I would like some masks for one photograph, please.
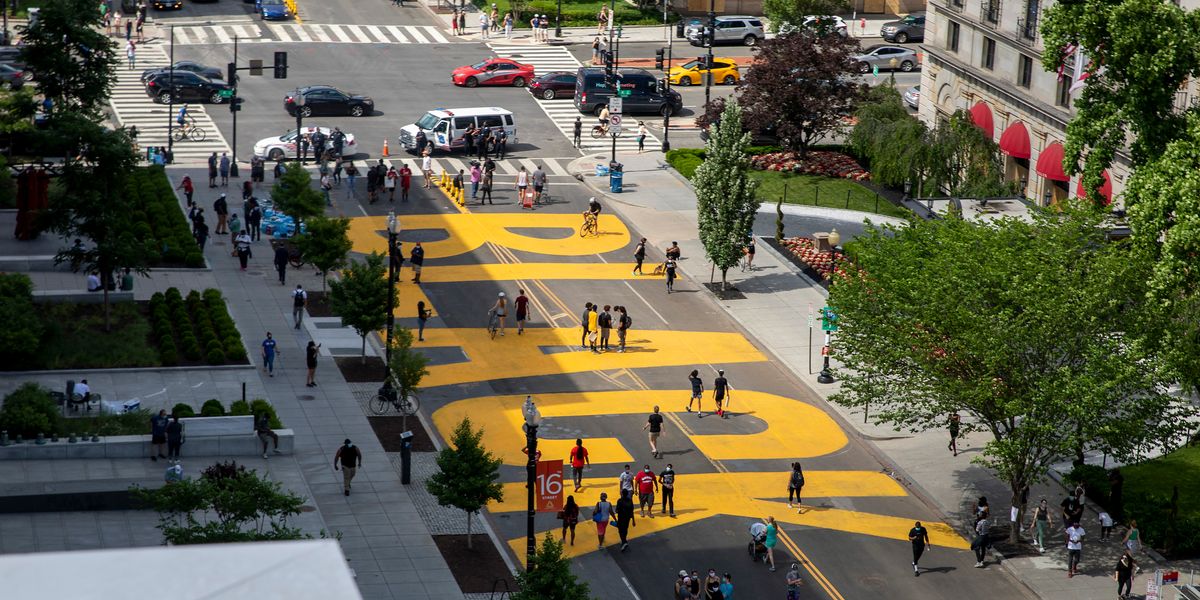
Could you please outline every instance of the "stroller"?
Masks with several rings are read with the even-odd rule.
[[[767,531],[767,527],[764,523],[756,522],[749,527],[749,532],[752,538],[748,545],[748,552],[753,562],[757,562],[761,561],[765,563],[767,560],[767,549],[764,542],[765,542]]]

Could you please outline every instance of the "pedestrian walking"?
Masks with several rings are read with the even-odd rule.
[[[228,187],[229,172],[231,163],[228,154],[223,152],[219,162],[219,170],[221,181],[221,187]]]
[[[410,262],[412,265],[414,275],[411,282],[419,284],[423,265],[423,260],[425,252],[420,242],[416,242],[410,254]]]
[[[1042,498],[1034,511],[1032,522],[1029,529],[1036,532],[1035,540],[1040,553],[1045,553],[1045,536],[1053,524],[1046,499]]]
[[[705,596],[705,600],[725,600],[721,590],[721,580],[715,570],[710,568],[705,579],[703,586]]]
[[[269,377],[273,377],[274,363],[277,352],[277,342],[273,337],[272,333],[268,331],[264,340],[261,345],[262,349],[263,367],[264,371],[268,373]]]
[[[160,410],[158,413],[150,418],[152,442],[151,460],[156,462],[159,457],[166,459],[165,448],[167,441],[166,431],[169,421],[165,410]]]
[[[713,399],[716,406],[716,414],[723,418],[728,418],[726,411],[728,404],[732,402],[731,391],[727,379],[725,378],[723,370],[718,370],[718,376],[714,379],[713,395]]]
[[[190,176],[184,175],[179,186],[175,189],[181,189],[185,195],[186,205],[189,209],[194,206],[193,196],[194,190],[194,186]]]
[[[346,177],[348,186],[347,189],[347,198],[353,199],[355,196],[355,182],[360,173],[357,167],[351,161],[346,161],[347,165],[345,169]]]
[[[643,264],[646,254],[645,243],[646,245],[646,238],[642,237],[639,241],[635,248],[633,256],[636,262],[635,266],[632,272],[633,275],[643,275]]]
[[[504,18],[504,30],[506,39],[511,39],[511,35],[513,26],[514,18],[512,12],[507,12]]]
[[[1068,495],[1060,504],[1062,510],[1062,514],[1064,526],[1081,522],[1083,511],[1083,505],[1075,495]]]
[[[948,445],[948,449],[952,451],[953,456],[957,456],[957,440],[960,434],[961,416],[957,413],[952,413],[949,418],[949,423],[948,427],[950,438]]]
[[[518,289],[518,296],[514,299],[515,311],[515,317],[518,329],[518,335],[523,335],[524,324],[528,317],[528,298],[522,289]]]
[[[672,464],[668,463],[665,469],[659,475],[659,480],[662,493],[662,503],[661,514],[667,514],[673,518],[675,517],[673,496],[675,479],[675,472]]]
[[[431,188],[433,180],[433,171],[432,160],[430,151],[427,148],[422,157],[422,171],[424,178],[423,188],[427,189]]]
[[[673,292],[673,284],[676,277],[676,264],[675,259],[668,257],[664,263],[664,269],[666,276],[666,285],[668,293],[669,294]]]
[[[1129,522],[1128,529],[1122,541],[1122,545],[1132,554],[1137,552],[1141,549],[1140,534],[1136,520],[1130,520]]]
[[[576,438],[576,445],[572,447],[568,459],[568,461],[572,468],[572,474],[575,492],[579,492],[582,486],[583,472],[586,465],[590,464],[587,450],[584,446],[581,438]]]
[[[353,445],[352,441],[348,437],[335,453],[333,461],[333,466],[335,471],[339,470],[339,466],[343,474],[343,486],[344,496],[349,496],[351,491],[352,481],[358,468],[362,467],[362,454],[359,448]]]
[[[599,353],[597,344],[599,336],[599,320],[598,307],[593,304],[587,315],[588,331],[588,340],[592,353]]]
[[[207,159],[208,171],[208,177],[209,181],[208,185],[209,189],[217,187],[216,182],[218,174],[218,166],[217,168],[218,160],[217,154],[214,150]],[[222,233],[218,231],[217,233]]]
[[[236,244],[236,240],[242,231],[242,224],[237,213],[234,213],[230,218],[228,225],[230,232],[231,243]]]
[[[609,342],[613,321],[610,311],[612,307],[609,305],[604,305],[603,312],[598,315],[598,324],[600,329],[599,348],[604,351],[609,350]]]
[[[316,387],[315,376],[315,372],[317,365],[317,361],[321,345],[310,340],[306,348],[306,358],[307,376],[306,387]]]
[[[270,417],[268,413],[262,412],[256,418],[255,430],[262,446],[262,457],[267,460],[268,456],[267,451],[269,442],[273,442],[274,448],[273,447],[274,454],[282,454],[278,447],[279,443],[279,437],[272,429],[270,425]]]
[[[262,211],[256,199],[251,197],[250,201],[251,205],[247,218],[247,227],[253,241],[260,241],[261,237],[261,227]]]
[[[1111,536],[1111,533],[1114,526],[1114,521],[1111,515],[1107,511],[1103,510],[1099,513],[1098,518],[1101,526],[1100,541],[1103,542],[1108,541]]]
[[[500,23],[498,7],[496,3],[492,3],[491,7],[491,11],[489,15],[489,22],[491,31],[496,32],[500,31]]]
[[[799,600],[799,589],[803,582],[799,572],[799,567],[797,563],[792,562],[785,577],[787,596],[787,600]]]
[[[600,64],[600,54],[601,38],[597,35],[591,44],[592,54],[591,64],[594,66]],[[575,144],[578,145],[578,140]]]
[[[908,534],[908,538],[912,546],[912,552],[913,556],[912,563],[915,577],[919,577],[920,573],[919,566],[919,561],[924,552],[930,548],[930,543],[927,529],[923,527],[920,521],[917,521]]]
[[[524,208],[524,202],[526,195],[526,190],[529,184],[528,172],[523,164],[517,173],[515,185],[518,190],[518,200]]]
[[[653,510],[655,503],[654,496],[658,489],[658,479],[647,463],[635,476],[635,480],[637,492],[639,499],[639,509],[642,517],[646,517],[647,511],[649,511],[649,518],[653,518]]]
[[[983,568],[985,565],[986,552],[990,543],[988,536],[990,531],[990,521],[986,518],[980,518],[976,520],[974,527],[975,536],[970,547],[974,550],[977,560],[975,568]]]
[[[481,12],[479,19],[479,24],[481,32],[481,39],[489,39],[489,34],[490,26],[489,17],[487,13]]]
[[[788,508],[793,508],[793,496],[796,504],[799,505],[798,513],[803,511],[801,496],[805,480],[801,463],[797,462],[792,462],[792,471],[789,476],[788,491]]]
[[[241,271],[247,271],[248,261],[252,257],[251,247],[251,240],[249,235],[244,230],[236,236],[234,243],[235,248],[239,261]]]
[[[562,528],[561,543],[566,544],[566,535],[569,529],[571,536],[570,545],[573,546],[575,539],[575,529],[578,522],[579,514],[579,507],[576,503],[573,495],[568,495],[563,509],[559,512],[558,517],[562,522]]]
[[[209,233],[209,228],[202,218],[194,225],[194,235],[201,252],[203,252]]]
[[[471,196],[471,200],[477,200],[479,187],[482,176],[482,171],[478,163],[472,162],[470,170]]]
[[[643,120],[638,122],[637,136],[638,152],[643,154],[644,150],[644,144],[645,140],[648,135],[648,130]]]
[[[619,476],[619,490],[623,492],[628,491],[632,497],[632,495],[634,488],[634,482],[635,480],[634,475],[629,464],[624,465],[624,469]]]
[[[615,520],[621,544],[620,549],[623,553],[628,547],[628,531],[631,525],[636,527],[636,519],[634,518],[633,503],[629,492],[623,490],[619,499],[616,505],[616,518]]]
[[[333,186],[333,181],[331,175],[327,173],[322,173],[319,180],[319,185],[324,196],[326,207],[332,207],[331,193]]]
[[[691,385],[691,396],[688,404],[686,408],[687,412],[692,412],[692,403],[696,402],[698,417],[702,417],[702,398],[704,387],[701,378],[699,377],[698,370],[693,369],[689,374],[688,379]]]
[[[607,493],[601,493],[599,501],[593,510],[592,519],[596,524],[599,549],[604,549],[604,544],[605,536],[609,521],[613,514],[613,506],[607,499]]]
[[[619,347],[617,353],[624,353],[626,348],[626,341],[628,332],[632,325],[632,319],[627,312],[626,307],[619,306],[615,308],[619,313],[617,318],[618,322],[617,329]]]
[[[777,543],[778,539],[778,528],[775,523],[774,516],[769,516],[762,521],[766,524],[766,536],[763,543],[766,548],[768,561],[770,565],[770,571],[774,572],[776,568],[773,555],[773,549]]]
[[[507,300],[505,292],[499,292],[497,300],[489,312],[492,315],[496,318],[498,332],[500,336],[505,336],[505,321],[507,313]]]
[[[285,281],[286,277],[286,271],[289,259],[289,253],[287,247],[281,244],[275,248],[274,264],[278,274],[278,278],[281,285],[286,285]]]
[[[432,311],[426,307],[426,303],[422,300],[417,302],[418,334],[418,341],[424,341],[423,334],[425,328],[428,320],[432,315]]]
[[[129,70],[134,70],[136,67],[136,47],[135,42],[131,40],[127,33],[127,42],[125,47],[125,51],[127,58],[127,65]],[[128,21],[127,20],[127,31],[132,22]]]
[[[168,459],[178,462],[180,455],[181,447],[184,441],[184,425],[180,423],[178,415],[172,415],[172,420],[166,427]]]
[[[307,302],[307,293],[299,283],[292,293],[293,301],[293,316],[295,329],[300,329],[304,312]]]
[[[458,22],[459,12],[456,8],[452,14],[450,22],[451,30],[452,35],[458,35]]]
[[[402,202],[407,202],[409,199],[409,193],[411,185],[412,173],[411,169],[406,162],[404,163],[399,172],[399,181],[401,190]]]
[[[492,195],[493,179],[494,178],[493,171],[485,169],[480,187],[481,193],[479,201],[481,205],[485,203],[490,204],[494,204]]]
[[[453,188],[456,193],[463,191],[464,187],[464,170],[460,169],[457,175],[453,178],[452,185]]]
[[[581,144],[582,124],[581,117],[577,116],[573,124],[573,145],[577,148],[579,148]]]
[[[644,425],[643,430],[648,430],[648,434],[649,444],[654,458],[661,458],[657,443],[663,431],[663,426],[664,420],[660,412],[659,406],[655,405],[652,412],[648,417],[647,423]]]
[[[603,33],[607,27],[609,16],[607,6],[602,5],[597,17],[598,26],[597,31],[598,34]]]
[[[1068,577],[1071,578],[1077,573],[1082,551],[1082,540],[1086,533],[1084,529],[1077,523],[1073,523],[1065,530],[1066,544],[1068,552]]]
[[[1128,550],[1124,550],[1114,570],[1113,577],[1118,584],[1117,594],[1119,599],[1126,599],[1130,597],[1133,577],[1136,571],[1140,571],[1136,562]]]
[[[227,228],[228,208],[226,194],[222,193],[214,202],[213,209],[217,217],[217,223],[215,233],[219,235],[226,235],[230,232]]]
[[[538,163],[532,173],[531,178],[534,189],[534,204],[541,204],[541,199],[547,180],[547,176],[541,165]]]
[[[584,310],[581,316],[581,325],[582,329],[581,342],[581,349],[586,349],[588,336],[590,331],[589,324],[589,316],[593,307],[592,302],[587,302]]]

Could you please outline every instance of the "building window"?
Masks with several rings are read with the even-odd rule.
[[[1024,55],[1020,55],[1019,60],[1019,64],[1017,84],[1021,87],[1030,89],[1033,69],[1033,58]]]
[[[960,24],[952,21],[949,24],[947,42],[947,49],[953,52],[957,52],[958,50],[960,33]]]
[[[996,43],[994,39],[983,37],[982,59],[981,66],[986,69],[991,70],[993,69],[994,63]]]
[[[994,25],[998,23],[999,19],[1001,4],[1000,0],[984,0],[982,6],[983,15],[986,22]]]
[[[1065,77],[1059,79],[1057,86],[1056,101],[1057,106],[1065,108],[1069,108],[1070,106],[1071,95],[1070,88],[1073,82],[1071,77]]]

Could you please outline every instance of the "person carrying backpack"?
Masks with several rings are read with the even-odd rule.
[[[788,507],[793,508],[792,500],[794,495],[796,505],[802,505],[801,493],[805,480],[801,464],[798,462],[793,462],[788,485],[788,492],[789,496]],[[802,506],[799,507],[798,513],[803,511]]]
[[[294,325],[295,329],[300,329],[301,324],[304,311],[307,301],[307,295],[302,286],[298,284],[293,292],[293,311]]]

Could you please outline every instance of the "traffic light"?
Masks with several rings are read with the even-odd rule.
[[[664,60],[665,50],[662,48],[658,48],[655,53],[655,68],[660,71],[664,69]]]
[[[243,100],[241,97],[234,95],[230,100],[229,109],[231,113],[235,113],[241,111],[242,107]]]
[[[274,54],[274,78],[279,79],[286,79],[288,67],[287,62],[287,52],[283,51],[276,51]]]
[[[227,65],[227,73],[226,82],[234,85],[236,74],[236,63],[230,61]]]
[[[608,50],[601,51],[605,67],[605,76],[608,78],[614,77],[615,73],[613,58],[613,53]]]
[[[656,91],[659,93],[665,93],[667,89],[667,81],[664,77],[664,79],[656,79]]]
[[[706,25],[703,30],[702,35],[702,47],[710,47],[713,45],[714,35],[714,31],[712,25]]]

